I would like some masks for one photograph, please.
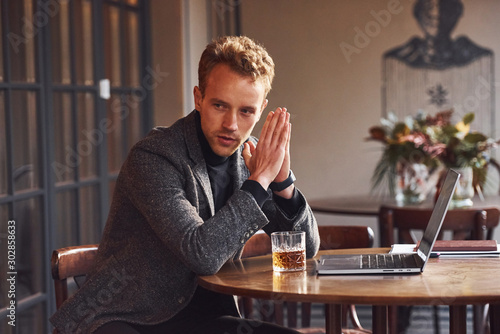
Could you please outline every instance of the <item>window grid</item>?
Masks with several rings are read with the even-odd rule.
[[[119,8],[121,22],[119,28],[120,38],[126,41],[126,34],[130,32],[124,14],[130,11],[136,14],[139,22],[137,27],[139,55],[136,59],[136,77],[141,79],[145,75],[150,52],[147,23],[148,13],[148,0],[137,1],[131,0],[71,0],[67,2],[69,15],[67,35],[92,37],[91,51],[83,47],[86,54],[78,58],[84,44],[77,44],[74,37],[69,39],[70,60],[69,65],[69,82],[53,82],[53,76],[58,73],[53,62],[51,45],[55,45],[50,22],[41,23],[31,40],[22,41],[18,46],[23,49],[17,54],[11,51],[13,41],[7,37],[13,26],[20,31],[19,23],[14,22],[11,10],[15,9],[19,16],[27,20],[44,19],[41,15],[54,2],[50,0],[0,0],[0,30],[2,38],[0,45],[0,101],[3,105],[0,111],[5,132],[0,139],[5,141],[0,147],[0,157],[6,157],[6,164],[0,166],[0,183],[6,178],[6,185],[0,186],[0,247],[3,254],[7,234],[5,224],[8,219],[15,218],[20,230],[29,232],[30,249],[41,259],[27,262],[28,273],[18,277],[23,280],[27,277],[33,289],[16,301],[17,327],[7,325],[6,293],[1,288],[0,305],[0,333],[48,333],[53,329],[47,320],[55,310],[52,281],[48,264],[52,250],[68,240],[59,232],[55,223],[63,211],[56,205],[58,197],[73,194],[68,199],[76,210],[72,221],[66,225],[72,230],[74,240],[79,243],[94,241],[104,226],[110,201],[111,193],[117,174],[108,172],[107,132],[101,131],[102,135],[92,148],[93,152],[88,161],[74,166],[74,173],[68,181],[58,183],[54,173],[55,151],[54,94],[68,94],[71,100],[68,112],[71,116],[71,143],[76,150],[78,144],[90,139],[82,134],[82,130],[99,130],[99,123],[107,117],[107,102],[99,97],[99,80],[105,77],[105,62],[106,56],[102,34],[104,25],[103,6],[107,4]],[[151,126],[150,103],[150,91],[142,92],[140,86],[131,85],[127,82],[112,87],[111,93],[118,98],[119,109],[126,107],[127,98],[141,91],[142,95],[134,109],[134,121],[124,118],[120,120],[121,135],[118,144],[124,158],[134,138],[144,135]],[[22,101],[25,106],[23,117],[33,117],[31,131],[36,128],[36,138],[29,143],[24,136],[17,134],[28,144],[35,145],[36,165],[17,170],[18,174],[27,175],[34,172],[37,177],[35,189],[25,186],[16,190],[14,175],[16,168],[14,157],[24,155],[28,152],[20,152],[15,140],[16,136],[15,117],[19,117],[16,101]],[[87,23],[89,10],[91,15],[91,28],[74,25]],[[122,53],[122,78],[126,78],[125,57]],[[36,219],[21,218],[23,213],[36,213]],[[5,280],[6,270],[1,265],[0,279]],[[34,229],[27,229],[24,220],[32,222]],[[21,99],[31,93],[33,102]],[[131,124],[141,124],[137,129],[129,128]],[[90,52],[93,56],[91,63],[86,60]],[[37,277],[31,272],[30,267],[39,273]],[[77,13],[83,7],[87,14]],[[31,253],[19,253],[24,258]],[[33,161],[24,157],[19,161]],[[91,68],[91,79],[87,74]],[[26,182],[34,182],[30,177]],[[31,321],[25,322],[26,316]]]

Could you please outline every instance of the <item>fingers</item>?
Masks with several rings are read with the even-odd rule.
[[[270,125],[271,122],[274,116],[274,112],[272,111],[270,111],[267,116],[266,119],[266,120],[261,131],[261,135],[259,139],[259,140],[263,140],[267,135]]]
[[[253,142],[247,141],[249,142],[244,143],[244,148],[242,152],[242,155],[244,159],[246,167],[250,169],[251,169],[251,160],[253,153],[255,150],[255,145]]]
[[[263,127],[257,146],[250,142],[246,143],[242,154],[246,165],[250,172],[250,179],[260,182],[262,186],[266,189],[272,181],[276,178],[278,174],[287,174],[284,178],[288,177],[289,163],[289,155],[288,151],[289,147],[291,129],[290,124],[290,115],[285,108],[278,108],[273,112],[269,112]]]
[[[286,151],[289,152],[290,152],[290,140],[292,137],[292,123],[288,123],[288,134],[286,142]]]
[[[250,163],[251,157],[250,146],[248,142],[247,142],[245,143],[244,144],[244,148],[242,152],[242,154],[245,164],[249,170],[250,168]]]
[[[289,126],[290,114],[288,113],[286,108],[277,108],[275,112],[270,112],[263,127],[261,135],[259,142],[267,146],[267,145],[276,147],[277,146],[285,145],[288,139],[289,133]]]
[[[290,118],[290,114],[287,112],[286,111],[285,107],[283,110],[284,116],[284,123],[283,123],[281,132],[280,137],[280,143],[284,144],[286,149],[289,142],[290,134],[290,129],[291,123],[289,122]]]

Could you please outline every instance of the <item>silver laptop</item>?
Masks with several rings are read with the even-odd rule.
[[[422,273],[428,260],[431,255],[431,251],[439,233],[460,175],[455,170],[449,170],[443,184],[429,221],[418,247],[417,252],[402,254],[393,254],[389,253],[379,254],[357,254],[335,255],[321,255],[317,269],[318,274],[399,274]]]

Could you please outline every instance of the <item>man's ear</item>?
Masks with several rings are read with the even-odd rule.
[[[259,119],[260,120],[261,115],[262,117],[263,112],[267,106],[268,104],[268,100],[266,99],[264,99],[260,112]]]
[[[202,100],[202,98],[203,100],[201,91],[198,86],[195,86],[193,90],[194,100],[196,110],[200,111],[201,107]]]

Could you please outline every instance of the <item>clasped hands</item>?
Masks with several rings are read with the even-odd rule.
[[[274,112],[272,111],[268,114],[261,133],[257,147],[251,141],[244,143],[244,149],[242,153],[245,163],[250,172],[249,179],[259,182],[265,190],[268,188],[271,182],[281,182],[287,179],[290,171],[290,154],[289,149],[290,145],[291,131],[290,115],[285,108],[277,108]],[[287,198],[291,198],[293,194],[294,184],[282,191],[275,193],[278,195]]]

